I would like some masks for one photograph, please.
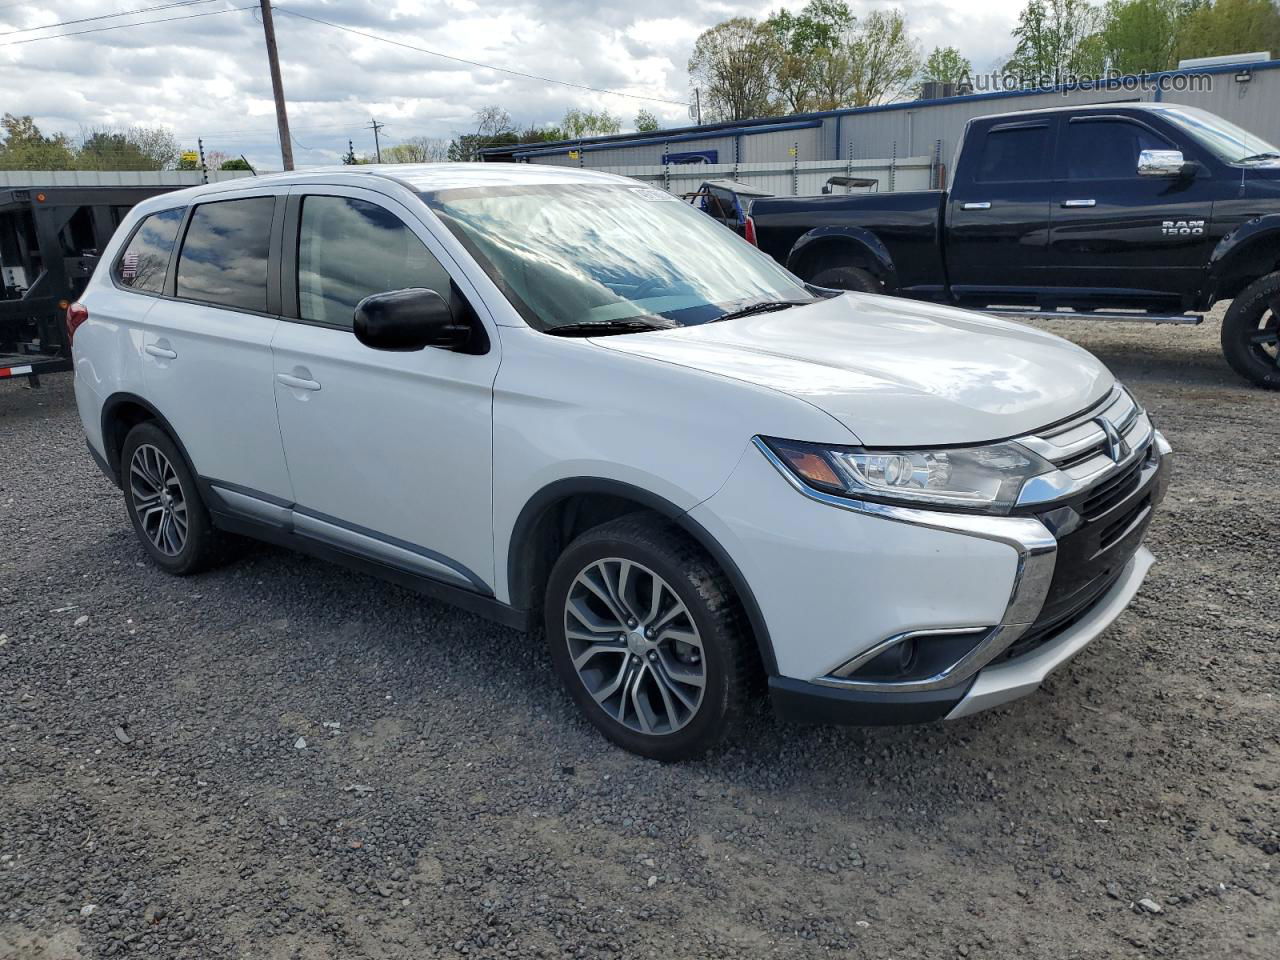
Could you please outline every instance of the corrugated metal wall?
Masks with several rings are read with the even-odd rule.
[[[1277,144],[1280,139],[1280,66],[1269,64],[1247,70],[1248,82],[1237,82],[1236,68],[1198,75],[1177,75],[1172,80],[1211,85],[1207,92],[1189,90],[1143,90],[1124,86],[1109,90],[1092,89],[999,96],[962,97],[916,105],[905,104],[886,109],[852,111],[820,118],[815,125],[777,131],[729,133],[719,130],[703,138],[683,139],[669,145],[673,152],[717,149],[720,163],[733,163],[736,138],[739,164],[790,161],[792,147],[797,147],[799,160],[887,159],[891,157],[932,156],[937,149],[942,163],[949,167],[966,122],[974,117],[1055,106],[1153,99],[1197,106],[1219,115]],[[660,164],[665,146],[659,142],[636,146],[623,141],[583,151],[583,164],[596,169]],[[529,157],[530,162],[579,165],[564,154]],[[652,140],[653,133],[637,136]]]

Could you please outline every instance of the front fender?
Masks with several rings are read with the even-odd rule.
[[[1233,296],[1253,280],[1275,270],[1280,262],[1280,214],[1266,214],[1243,223],[1220,240],[1210,256],[1205,288],[1209,302]]]
[[[827,246],[842,245],[852,245],[868,258],[887,289],[897,288],[897,271],[891,254],[881,239],[868,228],[853,226],[822,226],[808,231],[797,240],[789,253],[786,265],[789,270],[799,275],[804,263]]]

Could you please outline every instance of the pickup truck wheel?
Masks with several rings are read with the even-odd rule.
[[[1234,299],[1223,320],[1221,335],[1223,352],[1231,368],[1243,377],[1264,388],[1280,389],[1280,271],[1260,278],[1245,289]]]
[[[810,282],[820,287],[876,294],[884,292],[879,280],[867,270],[856,267],[841,266],[823,269],[811,278]]]
[[[125,438],[121,458],[122,479],[127,511],[139,541],[153,562],[167,572],[181,576],[197,573],[213,565],[223,555],[223,538],[213,526],[194,479],[176,445],[163,429],[150,421],[134,426]]]
[[[641,756],[667,761],[696,758],[720,742],[738,722],[744,710],[752,662],[739,605],[724,574],[694,541],[677,527],[649,514],[633,514],[606,523],[582,534],[568,546],[551,571],[546,592],[545,625],[551,657],[562,683],[588,719],[614,743]]]

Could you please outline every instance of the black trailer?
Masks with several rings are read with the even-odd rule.
[[[114,231],[133,205],[148,198],[180,187],[155,185],[151,186],[121,186],[27,187],[0,189],[0,346],[0,379],[27,376],[36,387],[39,375],[72,369],[64,318],[67,305],[79,297]]]

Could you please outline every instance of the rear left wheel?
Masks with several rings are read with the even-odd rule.
[[[738,722],[745,706],[751,662],[738,604],[724,574],[683,531],[656,518],[639,514],[613,520],[580,536],[562,553],[549,578],[545,601],[546,631],[552,659],[563,685],[593,724],[614,742],[632,752],[662,761],[698,757],[721,741]]]
[[[121,453],[121,470],[127,509],[139,541],[154,563],[169,573],[184,575],[200,572],[215,563],[221,553],[222,537],[214,528],[193,477],[176,445],[164,430],[151,421],[134,426],[126,437]]]

